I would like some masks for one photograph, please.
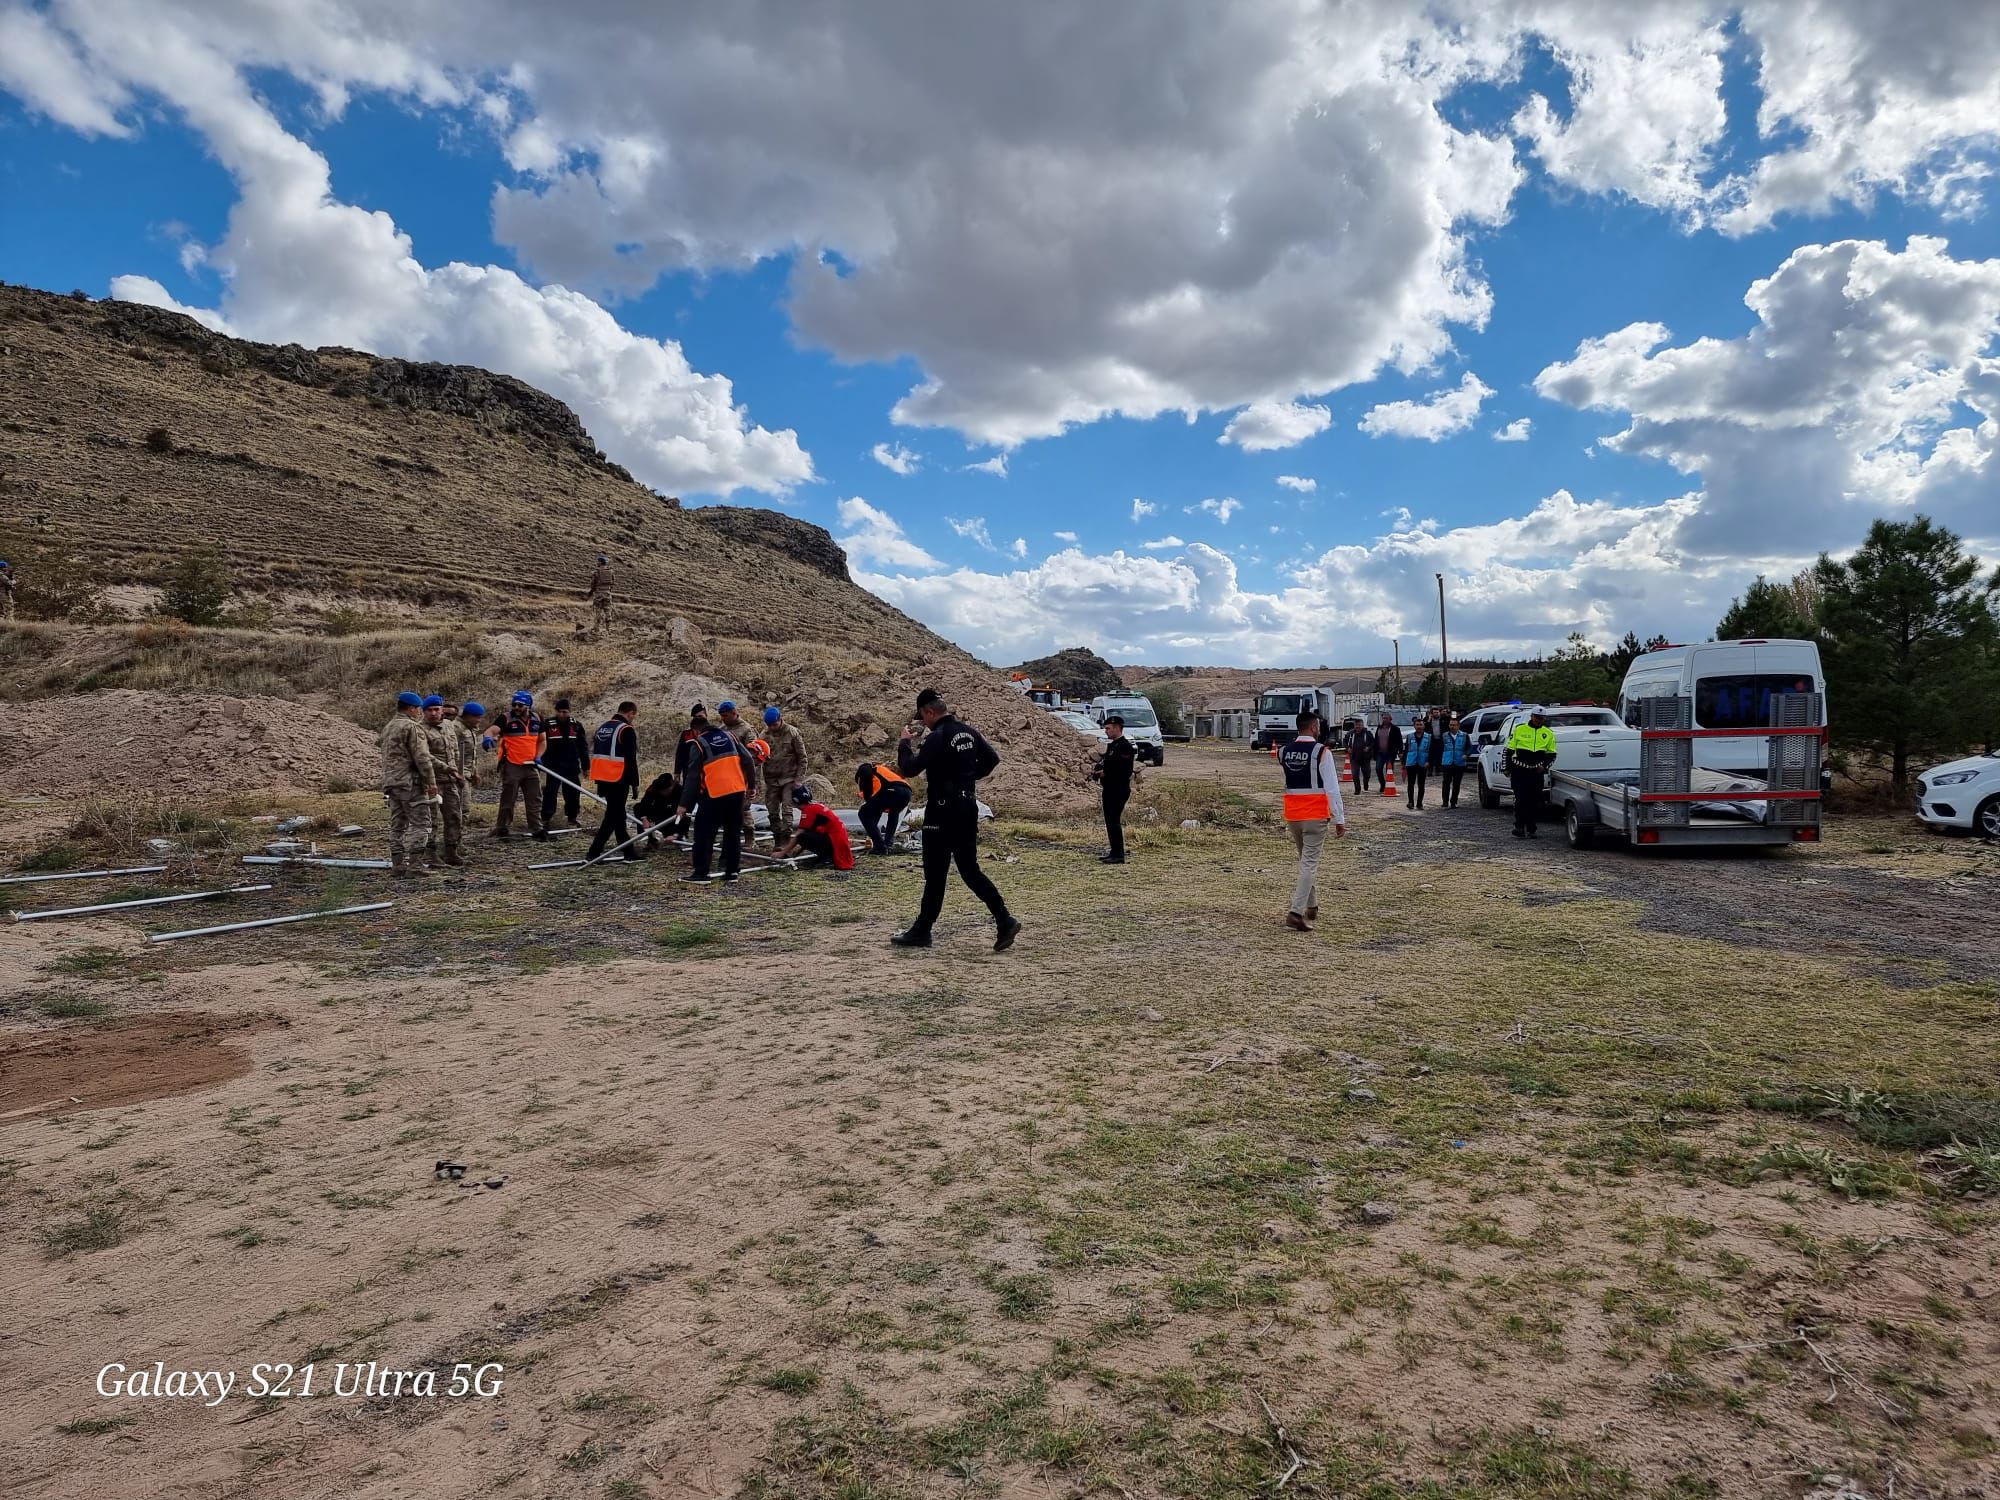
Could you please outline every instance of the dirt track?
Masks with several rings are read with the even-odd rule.
[[[1356,799],[1350,838],[1329,852],[1319,933],[1281,929],[1290,847],[1250,813],[1272,796],[1269,759],[1177,750],[1133,799],[1133,865],[1102,870],[1088,825],[1001,824],[988,841],[990,867],[1029,926],[1016,952],[994,957],[983,916],[955,891],[932,953],[894,955],[882,945],[916,894],[911,864],[871,860],[850,880],[794,875],[689,893],[665,864],[574,879],[519,869],[537,850],[480,844],[475,880],[405,893],[390,917],[145,954],[129,923],[38,924],[0,948],[0,1007],[17,1042],[94,1024],[35,1019],[96,1004],[128,1028],[192,1011],[220,1028],[268,1014],[285,1026],[229,1036],[253,1068],[150,1101],[0,1125],[0,1269],[25,1314],[0,1333],[0,1420],[20,1495],[1038,1495],[1260,1496],[1283,1470],[1260,1399],[1313,1460],[1286,1492],[1395,1495],[1422,1481],[1471,1497],[1800,1493],[1805,1472],[1863,1474],[1873,1494],[1974,1496],[1990,1480],[2000,1322],[1989,1218],[1916,1155],[1869,1148],[1836,1122],[1747,1109],[1752,1092],[1850,1084],[1922,1098],[1985,1099],[2000,1061],[1990,964],[1972,983],[1933,978],[1835,912],[1814,932],[1873,946],[1801,952],[1771,969],[1753,1037],[1722,992],[1743,970],[1741,922],[1701,935],[1649,925],[1726,874],[1748,903],[1807,878],[1893,878],[1940,898],[1989,868],[1970,846],[1901,839],[1887,856],[1827,847],[1717,866],[1513,844],[1498,813],[1432,814]],[[491,1400],[112,1401],[91,1389],[102,1362],[250,1368],[258,1361],[420,1367],[499,1362],[506,1389]]]

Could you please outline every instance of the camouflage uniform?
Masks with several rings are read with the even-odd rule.
[[[782,717],[777,724],[766,726],[761,734],[770,747],[770,754],[762,769],[763,798],[773,839],[782,845],[790,836],[796,811],[791,800],[793,788],[805,780],[808,770],[807,748],[799,730]]]
[[[426,843],[432,820],[432,807],[427,799],[440,777],[431,755],[426,727],[422,720],[398,712],[383,728],[377,740],[381,755],[383,790],[390,809],[390,858],[394,872],[421,871],[420,852]]]
[[[590,601],[595,612],[595,628],[600,632],[609,628],[612,604],[612,577],[610,568],[605,564],[599,564],[594,568],[589,585]]]
[[[442,862],[448,865],[462,864],[461,849],[465,812],[466,786],[464,782],[460,741],[455,725],[441,720],[434,725],[426,720],[425,725],[428,746],[437,772],[440,803],[436,810],[437,817],[427,845],[428,852],[436,855],[440,835],[442,839]]]

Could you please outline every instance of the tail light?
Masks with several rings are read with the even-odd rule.
[[[1817,826],[1799,826],[1793,830],[1794,841],[1801,842],[1817,842],[1819,838],[1819,830]]]
[[[1655,828],[1643,828],[1636,831],[1635,840],[1638,844],[1647,845],[1659,844],[1661,838],[1660,831]]]

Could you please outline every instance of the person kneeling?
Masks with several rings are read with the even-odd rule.
[[[690,818],[680,807],[682,784],[674,774],[670,772],[656,777],[648,786],[634,808],[638,824],[648,832],[642,847],[649,851],[665,841],[681,840],[688,836]]]
[[[805,861],[807,868],[830,864],[837,870],[853,870],[855,862],[847,829],[838,814],[824,804],[814,801],[806,787],[801,785],[792,789],[792,801],[799,811],[798,827],[789,841],[774,852],[774,859],[787,859],[803,850],[809,856]]]

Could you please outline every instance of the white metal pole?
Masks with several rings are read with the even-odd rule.
[[[162,896],[14,914],[14,922],[24,922],[216,898],[245,893],[272,890],[271,884],[253,884],[215,890]]]
[[[602,805],[608,805],[604,798],[577,783],[555,772],[540,761],[535,761],[537,767],[557,782],[572,788]]]
[[[328,868],[375,870],[387,870],[392,868],[391,861],[368,859],[346,859],[311,856],[246,855],[241,857],[243,863],[257,865],[305,865]]]
[[[309,912],[167,933],[148,934],[145,941],[152,943],[314,920],[321,918],[363,913],[387,909],[396,905],[392,900],[321,911]]]
[[[164,872],[168,866],[162,864],[148,866],[43,874],[16,875],[0,877],[0,884],[25,883],[70,880],[159,873]]]

